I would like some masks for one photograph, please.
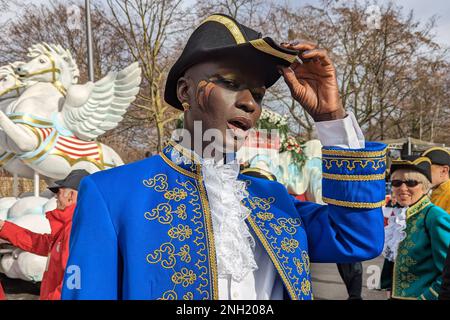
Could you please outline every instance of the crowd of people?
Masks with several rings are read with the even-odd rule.
[[[351,273],[362,274],[360,261],[372,259],[383,253],[386,258],[382,284],[391,291],[391,299],[443,299],[449,297],[450,193],[450,154],[445,148],[432,148],[418,157],[393,161],[390,169],[386,167],[386,145],[366,141],[353,114],[342,109],[335,70],[327,52],[313,43],[304,41],[278,44],[273,40],[225,15],[217,14],[209,17],[194,31],[181,55],[169,73],[165,91],[165,102],[184,112],[184,128],[190,138],[170,142],[161,153],[138,162],[89,175],[86,171],[76,170],[50,188],[57,196],[57,209],[46,214],[51,226],[51,234],[35,234],[10,222],[0,221],[0,237],[23,250],[49,257],[41,288],[41,299],[302,299],[312,299],[310,262],[338,263],[341,274],[347,283],[354,281]],[[314,119],[323,150],[323,205],[294,199],[272,174],[257,169],[241,171],[234,154],[242,145],[261,114],[261,105],[264,94],[280,77],[284,79],[293,97]],[[222,134],[224,149],[210,147],[210,140],[203,141],[203,133],[213,129]],[[81,285],[68,285],[68,265],[81,269]],[[390,205],[385,202],[385,186],[386,168],[393,190]],[[201,121],[202,137],[196,136],[195,123]],[[355,298],[361,298],[361,289],[353,284]],[[226,130],[231,130],[234,136],[228,139]]]

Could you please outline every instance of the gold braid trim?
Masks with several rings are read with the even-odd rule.
[[[322,197],[323,201],[329,204],[346,207],[355,208],[376,208],[381,207],[386,204],[385,200],[373,203],[371,202],[353,202],[338,200],[333,199],[325,197]]]
[[[431,287],[429,287],[429,291],[436,297],[439,297],[439,294]]]
[[[288,54],[275,49],[268,44],[264,39],[256,39],[258,40],[254,40],[250,41],[250,44],[255,48],[265,53],[282,59],[287,61],[292,64],[295,60],[297,56],[295,55]]]
[[[322,151],[322,155],[340,156],[357,157],[371,157],[369,158],[375,157],[379,157],[384,156],[386,152],[386,148],[380,151],[355,151],[333,150],[323,149]]]
[[[427,154],[433,151],[442,151],[448,153],[450,156],[450,151],[444,148],[440,147],[433,147],[429,149],[424,152],[421,156],[423,157],[427,156]]]
[[[392,297],[393,298],[403,300],[418,300],[417,298],[409,297],[397,296],[393,294]]]
[[[240,174],[249,175],[248,173],[256,172],[260,174],[266,178],[268,180],[272,181],[276,181],[275,176],[271,173],[265,170],[255,167],[251,168],[247,168],[241,171]]]
[[[286,275],[285,271],[283,269],[279,260],[274,252],[273,252],[271,247],[267,240],[251,216],[248,216],[247,220],[260,241],[268,254],[277,271],[281,278],[284,285],[285,285],[286,289],[292,300],[298,300],[298,297],[296,293],[294,288]]]
[[[197,184],[200,194],[200,199],[204,213],[205,226],[207,234],[207,249],[209,257],[210,274],[212,294],[212,300],[219,300],[218,290],[218,279],[217,260],[215,246],[215,242],[213,228],[212,215],[210,211],[210,208],[207,195],[206,188],[203,183],[203,179],[201,175],[201,168],[199,165],[197,168]]]
[[[15,157],[15,154],[11,152],[12,153],[4,152],[0,157],[0,166],[4,166],[6,164],[12,159]]]
[[[23,121],[25,123],[24,124],[28,124],[30,127],[32,123],[33,124],[45,126],[49,127],[53,126],[52,122],[41,120],[35,119],[32,115],[26,114],[22,114],[24,115],[11,115],[7,117],[13,122],[23,124],[19,122],[19,121]]]
[[[337,174],[323,173],[323,178],[330,179],[328,180],[347,181],[365,181],[384,180],[385,178],[385,173],[381,174],[365,175],[345,175]]]
[[[184,175],[197,180],[201,178],[201,176],[199,176],[196,174],[188,171],[178,166],[174,163],[162,152],[161,152],[158,154],[162,157],[163,161],[167,163],[171,168]]]
[[[216,22],[221,24],[225,26],[230,32],[234,38],[237,44],[242,44],[246,42],[246,41],[242,33],[239,28],[234,21],[224,16],[220,15],[212,15],[203,21],[200,25],[200,26],[207,22]]]

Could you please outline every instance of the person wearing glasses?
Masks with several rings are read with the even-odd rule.
[[[391,220],[386,230],[384,256],[394,260],[391,299],[424,300],[434,300],[438,299],[442,281],[442,273],[450,240],[450,216],[441,208],[433,204],[427,195],[431,187],[431,161],[425,157],[419,157],[414,160],[401,160],[393,161],[390,171],[394,197],[402,208]]]

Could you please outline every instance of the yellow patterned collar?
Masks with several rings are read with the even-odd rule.
[[[201,171],[202,165],[207,164],[214,160],[205,159],[201,158],[198,154],[191,150],[184,147],[178,143],[174,141],[169,141],[167,145],[160,154],[167,163],[172,167],[178,171],[188,176],[196,178],[201,178]],[[236,159],[234,159],[235,156],[230,156],[233,160],[226,163],[236,163]],[[215,163],[218,165],[223,164],[223,160]]]
[[[406,215],[406,219],[408,219],[415,215],[419,213],[425,208],[432,203],[427,195],[424,195],[423,197],[414,204],[407,209]]]

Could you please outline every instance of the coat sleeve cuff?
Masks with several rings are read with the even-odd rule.
[[[317,134],[323,146],[334,146],[347,149],[356,149],[365,148],[365,139],[361,129],[353,113],[349,111],[347,117],[335,120],[318,122],[315,123]]]
[[[421,300],[438,300],[439,296],[439,293],[432,287],[434,286],[431,286],[425,290],[419,297],[418,299]]]
[[[380,207],[385,204],[385,182],[386,160],[386,144],[371,142],[366,142],[366,148],[362,149],[345,149],[337,147],[324,147],[322,151],[323,187],[323,199],[325,203],[346,207],[371,209]]]

